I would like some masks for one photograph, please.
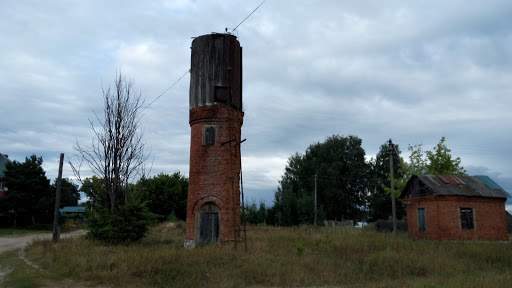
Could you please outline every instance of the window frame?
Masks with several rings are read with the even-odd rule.
[[[462,230],[475,230],[475,212],[473,207],[459,207],[459,212],[460,226]]]
[[[418,231],[423,232],[425,232],[427,229],[427,222],[426,211],[426,207],[417,207],[417,217]]]
[[[217,126],[213,125],[204,125],[202,131],[202,144],[205,146],[211,146],[215,145],[217,133]]]

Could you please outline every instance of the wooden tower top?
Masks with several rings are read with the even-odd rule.
[[[200,106],[223,105],[230,106],[238,111],[242,111],[242,49],[239,42],[233,34],[219,34],[202,35],[193,40],[191,50],[190,92],[189,97],[190,105],[190,109]]]

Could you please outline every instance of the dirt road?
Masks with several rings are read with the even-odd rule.
[[[0,237],[0,254],[6,251],[22,248],[29,244],[35,239],[52,239],[52,233],[46,234],[32,234],[27,236],[13,237]],[[78,230],[72,232],[60,234],[61,239],[64,238],[83,235],[87,232],[84,230]]]
[[[107,288],[108,286],[91,281],[78,281],[71,279],[53,280],[45,276],[47,274],[41,274],[37,279],[38,287],[67,288],[71,287],[76,288],[87,288],[91,287],[102,288]],[[52,239],[52,233],[47,233],[45,234],[34,234],[18,237],[0,237],[0,254],[10,250],[20,249],[31,243],[35,239]],[[11,267],[4,267],[0,266],[0,286],[3,287],[1,284],[5,278],[15,269]],[[86,230],[79,230],[67,233],[60,234],[60,239],[71,237],[78,237],[85,234]],[[39,267],[25,258],[24,253],[20,252],[17,256],[24,260],[27,265],[33,268],[40,269]]]

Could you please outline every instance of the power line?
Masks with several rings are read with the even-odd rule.
[[[244,19],[234,28],[233,28],[232,32],[236,31],[237,28],[244,22],[259,8],[268,0],[265,0],[259,4],[248,16]]]
[[[169,90],[177,84],[186,74],[190,72],[190,70],[187,70],[185,73],[170,86],[157,97],[150,103],[145,107],[147,108],[149,107],[155,102]],[[238,27],[243,23],[256,11],[268,0],[265,0],[259,4],[250,14],[239,23],[236,27],[232,29],[232,33],[235,32]],[[227,27],[226,30],[228,29]]]
[[[169,90],[177,84],[184,76],[190,72],[190,70],[188,70],[178,79],[170,86],[157,97],[150,103],[145,107],[147,108],[153,104],[155,102]]]

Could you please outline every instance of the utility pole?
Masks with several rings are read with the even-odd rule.
[[[61,189],[62,171],[63,167],[64,153],[60,153],[60,159],[58,176],[56,186],[56,194],[55,209],[54,213],[53,234],[53,241],[55,242],[59,242],[60,238],[59,215],[60,202],[61,194]]]
[[[315,173],[315,186],[314,203],[314,224],[316,227],[317,221],[317,176]]]
[[[390,176],[391,190],[395,190],[394,189],[394,184],[393,163],[393,147],[394,147],[391,139],[389,139],[389,149],[390,169]],[[396,236],[397,225],[396,216],[396,214],[395,195],[394,195],[393,191],[391,191],[392,204],[392,208],[393,228],[393,232]]]

